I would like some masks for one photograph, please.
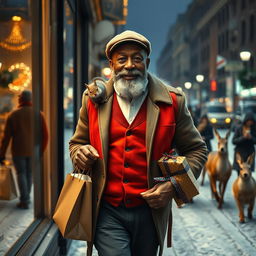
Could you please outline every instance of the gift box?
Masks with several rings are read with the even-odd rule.
[[[199,194],[199,186],[189,165],[185,156],[179,156],[171,154],[166,154],[157,161],[160,167],[164,177],[160,177],[154,178],[155,182],[160,182],[171,181],[175,189],[175,194],[174,199],[177,205],[180,206],[185,203],[188,203],[195,196]]]

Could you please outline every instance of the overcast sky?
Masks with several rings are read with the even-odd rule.
[[[187,7],[193,0],[128,0],[128,12],[127,23],[125,29],[133,30],[142,34],[148,38],[152,45],[151,63],[149,70],[154,73],[156,73],[156,61],[159,56],[161,51],[165,44],[167,35],[170,25],[174,23],[178,14],[185,12]]]

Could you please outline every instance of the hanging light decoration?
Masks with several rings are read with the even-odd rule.
[[[21,30],[21,27],[19,22],[22,20],[21,17],[17,16],[13,16],[12,19],[14,21],[12,29],[10,34],[7,38],[2,41],[0,41],[0,45],[1,47],[11,51],[22,51],[30,47],[31,45],[31,41],[29,41],[23,37]]]
[[[28,87],[31,80],[32,76],[30,68],[23,63],[18,63],[9,67],[8,72],[18,71],[18,76],[17,78],[13,80],[13,82],[8,85],[9,89],[12,91],[17,92],[22,91]]]

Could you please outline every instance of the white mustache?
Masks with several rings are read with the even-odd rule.
[[[122,78],[122,76],[128,76],[130,75],[143,77],[144,76],[142,72],[138,70],[133,70],[129,71],[125,70],[123,70],[119,72],[115,75],[117,81],[118,80]]]

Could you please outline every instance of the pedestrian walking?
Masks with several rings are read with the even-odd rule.
[[[4,131],[4,135],[1,142],[0,153],[0,162],[3,163],[9,143],[12,141],[11,148],[12,159],[17,173],[17,177],[18,185],[20,193],[20,201],[17,205],[18,208],[25,209],[29,209],[30,198],[30,194],[32,183],[32,175],[31,164],[33,149],[33,120],[32,97],[32,93],[28,90],[24,90],[19,96],[19,105],[17,109],[10,113],[7,119]],[[43,115],[41,113],[42,129],[42,150],[44,150],[47,144],[48,138],[48,134],[45,120]]]
[[[210,152],[212,151],[211,140],[212,140],[214,136],[213,133],[213,129],[212,125],[211,125],[207,115],[205,114],[200,118],[198,127],[197,128],[201,135],[203,140],[205,141],[208,151]]]
[[[96,104],[84,92],[78,123],[74,134],[70,141],[70,154],[75,168],[80,172],[92,168],[93,200],[93,242],[88,243],[88,255],[92,255],[92,245],[94,244],[100,256],[126,255],[149,256],[155,256],[160,245],[159,255],[162,255],[167,225],[171,225],[171,204],[174,193],[173,185],[169,182],[154,184],[152,179],[163,175],[157,163],[163,153],[168,152],[175,146],[180,155],[186,156],[189,164],[197,179],[206,160],[206,146],[195,126],[188,111],[185,97],[183,92],[165,84],[147,71],[150,60],[151,44],[144,36],[133,31],[125,31],[111,39],[106,46],[106,53],[112,73],[112,77],[106,84],[106,95],[104,99]],[[170,243],[170,235],[167,239]]]
[[[249,156],[254,152],[255,152],[256,136],[256,121],[255,121],[253,113],[250,112],[246,114],[244,119],[241,125],[236,128],[238,129],[236,129],[233,137],[232,142],[235,146],[234,153],[234,158],[233,169],[235,169],[239,176],[240,168],[240,167],[236,159],[236,154],[239,153],[241,157],[242,161],[246,161]],[[255,155],[252,161],[251,170],[252,171],[254,171],[255,165]]]
[[[195,126],[196,128],[198,124],[198,120],[196,116],[194,111],[193,110],[191,104],[190,106],[189,104],[188,109],[190,113]]]

